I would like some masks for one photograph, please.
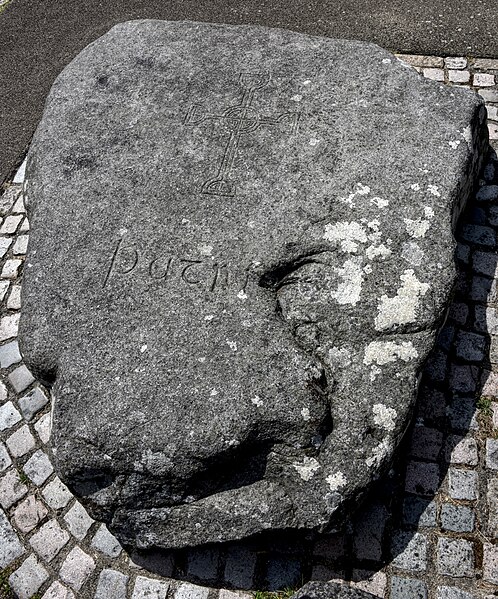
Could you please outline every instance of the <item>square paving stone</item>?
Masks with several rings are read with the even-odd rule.
[[[8,377],[9,382],[17,393],[20,393],[26,389],[29,385],[35,381],[35,379],[31,373],[25,365],[21,365],[16,369],[9,374]]]
[[[16,424],[22,419],[20,414],[11,401],[9,401],[0,407],[0,431],[6,430],[12,427]]]
[[[21,357],[17,340],[13,341],[1,346],[0,347],[0,368],[8,368],[12,365],[21,361]]]
[[[25,550],[19,539],[17,534],[11,525],[4,511],[0,509],[0,571],[6,568],[15,560],[23,554]]]
[[[411,462],[408,464],[405,481],[405,490],[408,492],[423,496],[431,496],[435,495],[439,487],[440,481],[440,473],[438,464],[433,464],[421,462]]]
[[[74,536],[79,540],[83,540],[94,521],[88,514],[84,507],[77,501],[70,509],[64,517],[64,519],[72,535]]]
[[[445,503],[442,507],[441,512],[441,525],[443,530],[455,532],[473,532],[475,525],[475,512],[472,508]]]
[[[403,503],[403,522],[412,526],[431,527],[436,526],[436,503],[430,500],[416,497],[407,497]]]
[[[75,599],[75,596],[73,592],[58,581],[55,581],[47,590],[41,599]]]
[[[43,518],[47,515],[48,511],[42,502],[37,499],[34,495],[31,495],[18,505],[14,512],[14,519],[17,526],[23,533],[27,533],[34,529]]]
[[[474,500],[478,498],[477,476],[477,472],[470,470],[466,470],[454,468],[449,468],[449,494],[453,499],[468,500]]]
[[[188,583],[184,583],[179,587],[174,596],[174,599],[207,599],[209,594],[209,589]],[[132,599],[137,599],[133,594]]]
[[[103,599],[122,598],[126,597],[126,591],[128,579],[128,576],[118,571],[110,569],[104,569],[99,576],[96,592],[93,599]]]
[[[30,539],[30,544],[40,557],[47,562],[51,562],[58,554],[64,546],[68,543],[70,536],[67,531],[63,530],[56,519],[52,519],[41,527]]]
[[[18,403],[24,417],[27,421],[31,421],[34,416],[48,403],[49,399],[39,387],[35,387],[31,392],[19,399]]]
[[[49,577],[49,575],[47,571],[34,555],[29,556],[15,572],[9,576],[9,583],[19,599],[30,599]]]
[[[1,472],[7,469],[12,463],[12,461],[6,448],[4,444],[0,442],[0,472]]]
[[[24,425],[7,438],[6,444],[12,456],[16,458],[24,455],[34,448],[36,443],[34,438],[29,429],[28,425]]]
[[[394,533],[391,545],[391,554],[393,558],[392,564],[398,568],[410,571],[425,571],[427,566],[427,539],[424,535],[417,533],[399,531]]]
[[[63,563],[59,572],[61,580],[69,585],[76,591],[80,589],[91,574],[95,568],[95,562],[93,558],[76,546],[70,552]]]
[[[24,466],[23,469],[25,473],[35,485],[40,485],[53,473],[53,467],[48,456],[42,450],[38,450],[31,456]]]
[[[487,468],[494,470],[498,470],[498,439],[486,439],[486,464]]]
[[[133,592],[131,599],[165,599],[167,593],[169,588],[169,583],[155,579],[148,578],[143,576],[137,576]],[[192,585],[181,585],[183,586],[187,586],[195,588],[203,588]],[[208,589],[204,599],[207,599],[209,593]],[[197,599],[196,595],[192,595],[192,599]],[[185,595],[185,599],[190,599],[190,596]]]
[[[484,545],[483,568],[483,576],[484,580],[493,584],[498,585],[498,546],[487,543]]]
[[[107,527],[103,524],[100,527],[92,539],[91,546],[109,557],[118,557],[122,551],[122,548],[118,540],[108,531]]]
[[[472,577],[474,574],[474,549],[473,544],[466,540],[462,539],[453,539],[442,537],[438,539],[437,548],[437,571],[441,574],[456,577]]]
[[[442,586],[437,589],[436,599],[474,599],[476,597],[467,592],[459,589],[455,587]]]
[[[7,509],[26,494],[28,490],[27,486],[21,482],[19,474],[16,470],[9,470],[0,480],[0,505],[5,509]]]
[[[56,510],[64,508],[73,497],[72,493],[69,490],[59,478],[55,477],[52,481],[47,484],[42,491],[42,494],[45,500],[50,507]]]
[[[414,579],[393,576],[391,583],[391,599],[427,599],[428,596],[426,584],[422,581]]]

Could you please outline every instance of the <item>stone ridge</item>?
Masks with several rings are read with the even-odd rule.
[[[486,138],[482,103],[473,94],[426,81],[380,48],[355,42],[329,40],[262,28],[140,21],[120,25],[82,52],[56,80],[28,157],[27,201],[32,230],[24,283],[20,341],[25,360],[37,377],[54,385],[53,442],[56,470],[95,518],[104,520],[123,543],[140,548],[179,548],[247,538],[266,530],[305,529],[320,531],[340,523],[353,502],[387,467],[412,413],[418,376],[442,323],[455,279],[453,228],[475,182]]]

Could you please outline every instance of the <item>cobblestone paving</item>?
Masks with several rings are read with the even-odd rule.
[[[498,595],[498,266],[497,243],[498,221],[498,158],[490,151],[477,195],[462,218],[457,255],[459,274],[454,300],[440,338],[423,374],[414,424],[390,473],[377,484],[364,508],[348,523],[346,530],[322,537],[313,544],[309,541],[269,548],[268,553],[252,553],[250,548],[216,551],[209,549],[171,556],[155,556],[155,575],[139,566],[144,556],[134,556],[135,564],[103,524],[93,521],[55,474],[48,453],[50,430],[50,400],[23,364],[16,339],[21,300],[20,291],[29,227],[21,197],[23,167],[0,198],[0,470],[0,598],[68,598],[240,599],[253,597],[253,592],[226,589],[298,587],[305,579],[341,579],[385,599],[489,599]],[[491,145],[498,148],[498,60],[400,56],[426,77],[451,84],[476,88],[487,102]]]

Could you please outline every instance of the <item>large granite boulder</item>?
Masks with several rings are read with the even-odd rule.
[[[484,138],[485,109],[476,94],[427,81],[387,52],[371,44],[312,37],[280,30],[182,22],[138,21],[121,24],[86,48],[56,79],[29,153],[26,195],[32,229],[25,272],[20,340],[26,362],[39,379],[52,385],[54,401],[52,443],[57,472],[96,518],[103,519],[124,543],[141,548],[174,548],[241,539],[269,529],[326,529],[337,524],[359,496],[386,467],[410,420],[419,374],[444,317],[455,276],[453,227],[477,175]]]

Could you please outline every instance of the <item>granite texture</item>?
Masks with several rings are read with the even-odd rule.
[[[102,519],[125,546],[175,548],[246,538],[266,530],[310,529],[322,531],[336,525],[387,465],[409,422],[421,369],[445,315],[455,276],[453,228],[474,184],[486,138],[482,101],[473,93],[427,81],[380,48],[370,44],[313,37],[279,30],[183,22],[135,21],[119,25],[84,50],[56,79],[29,153],[25,198],[32,228],[24,277],[19,343],[27,365],[40,380],[51,385],[54,399],[52,444],[57,472],[95,518]]]
[[[362,590],[346,586],[342,584],[331,582],[310,582],[305,585],[289,599],[377,599],[376,596]]]

